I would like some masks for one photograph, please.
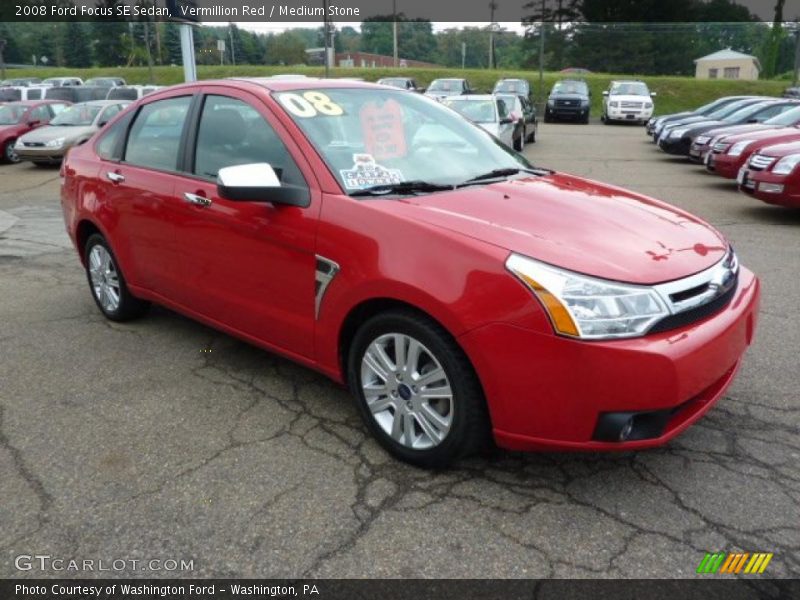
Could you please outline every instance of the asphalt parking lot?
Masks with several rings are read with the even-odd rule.
[[[0,165],[0,318],[0,577],[59,575],[59,571],[17,571],[13,559],[21,554],[96,560],[192,560],[192,572],[145,572],[128,565],[116,575],[246,577],[691,577],[706,551],[775,552],[766,576],[800,577],[800,325],[797,321],[800,292],[800,211],[769,207],[736,192],[733,185],[657,150],[638,126],[547,124],[526,152],[535,163],[623,186],[670,201],[709,220],[732,240],[743,263],[763,278],[763,301],[757,338],[730,392],[704,419],[663,449],[611,455],[494,453],[439,474],[417,470],[390,459],[366,433],[346,392],[317,374],[160,308],[139,322],[121,325],[104,320],[92,301],[81,266],[65,235],[58,200],[58,171],[25,165]]]

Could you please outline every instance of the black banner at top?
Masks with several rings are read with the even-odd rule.
[[[618,0],[460,0],[448,1],[414,0],[1,0],[0,5],[0,22],[61,21],[73,20],[84,21],[175,20],[198,23],[231,22],[270,22],[283,23],[320,22],[326,19],[342,22],[355,22],[382,17],[390,21],[395,14],[408,18],[450,23],[558,22],[590,21],[595,23],[634,22],[664,23],[687,22],[774,21],[776,2],[768,0],[640,0],[633,2]],[[785,0],[780,16],[785,22],[800,19],[800,0]]]

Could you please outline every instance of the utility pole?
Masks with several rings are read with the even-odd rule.
[[[232,66],[236,66],[235,55],[235,49],[233,31],[233,23],[230,23],[229,28],[229,33],[231,48],[231,58]]]
[[[0,39],[0,79],[5,79],[6,75],[6,69],[4,55],[4,50],[7,43],[6,39]]]
[[[497,0],[491,0],[489,6],[490,10],[489,41],[489,46],[488,67],[490,70],[494,68],[494,43],[495,21],[494,15],[498,5]]]
[[[197,76],[192,25],[185,23],[180,23],[180,30],[181,50],[184,73],[184,78],[186,82],[192,82],[197,80]]]
[[[324,18],[323,25],[324,50],[325,78],[329,78],[329,39],[328,8],[328,0],[323,0],[323,8],[324,12],[323,17]]]
[[[393,0],[393,65],[396,69],[399,65],[398,50],[398,34],[397,13],[396,0]]]
[[[154,79],[153,70],[153,60],[150,45],[150,34],[149,21],[145,19],[143,23],[144,31],[144,38],[145,46],[148,68],[148,83],[152,84],[155,83]]]
[[[794,31],[795,41],[795,54],[794,61],[793,78],[793,82],[792,87],[798,87],[798,69],[800,69],[800,25],[795,23]]]
[[[543,82],[544,60],[545,36],[545,16],[546,0],[542,0],[541,17],[542,18],[541,25],[540,37],[539,60],[539,96],[540,104],[544,99],[544,89]]]

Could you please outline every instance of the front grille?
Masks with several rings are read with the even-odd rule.
[[[749,166],[753,169],[761,171],[767,169],[774,161],[776,157],[772,157],[764,155],[757,154],[752,156],[749,162]]]
[[[655,289],[668,306],[670,314],[654,324],[648,333],[662,332],[688,325],[706,318],[723,309],[732,300],[738,285],[739,266],[735,253],[730,248],[724,259],[705,271],[683,279],[655,286]]]
[[[578,107],[580,104],[580,100],[561,99],[557,99],[554,104],[558,107]]]
[[[640,109],[644,106],[642,102],[628,101],[621,101],[621,108],[631,108]]]

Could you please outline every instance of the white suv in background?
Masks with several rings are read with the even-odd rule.
[[[603,92],[603,113],[601,118],[605,124],[615,121],[634,121],[640,123],[646,123],[653,113],[654,105],[652,98],[656,93],[650,92],[646,84],[640,81],[627,81],[612,81],[609,89]]]

